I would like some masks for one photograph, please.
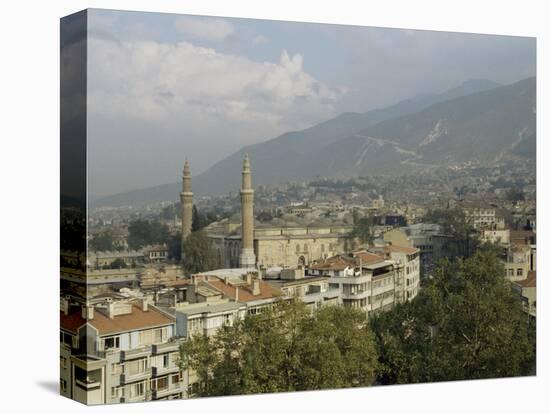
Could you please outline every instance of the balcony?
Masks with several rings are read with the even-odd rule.
[[[155,354],[165,353],[170,352],[174,352],[179,350],[180,342],[176,341],[170,341],[172,342],[168,342],[161,344],[156,344],[152,345],[152,353]]]
[[[122,403],[135,402],[141,402],[150,400],[150,391],[146,393],[141,395],[131,396],[124,396],[120,398],[120,402]]]
[[[76,383],[79,387],[88,391],[101,387],[101,383],[100,380],[88,379],[82,380],[84,379],[76,379],[75,381]]]
[[[125,384],[142,380],[151,378],[150,377],[152,372],[152,368],[148,368],[143,371],[138,373],[132,374],[126,374],[128,373],[121,374],[120,378],[120,382],[121,384]]]
[[[369,290],[359,290],[355,292],[345,292],[345,290],[342,294],[342,298],[344,299],[353,300],[364,299],[371,295]]]
[[[176,365],[172,366],[166,367],[152,367],[152,376],[155,377],[167,374],[170,374],[179,372],[179,367]]]
[[[125,350],[121,351],[121,360],[125,360],[141,358],[149,356],[151,353],[151,348],[150,346],[147,346],[143,347],[129,350]]]
[[[173,384],[169,387],[159,390],[154,390],[152,391],[152,395],[153,399],[160,399],[168,396],[174,394],[183,392],[182,391],[182,389],[181,382],[177,382],[179,383]]]

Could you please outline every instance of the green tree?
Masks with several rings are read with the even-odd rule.
[[[372,243],[373,239],[373,227],[375,224],[375,220],[374,216],[369,216],[365,217],[359,218],[354,217],[355,221],[354,223],[354,227],[352,231],[352,235],[358,238],[363,243]]]
[[[128,244],[131,249],[136,250],[144,246],[155,244],[168,243],[170,236],[168,227],[156,220],[152,221],[140,219],[130,222],[128,229],[129,233],[128,240]]]
[[[108,230],[97,234],[90,241],[90,246],[93,251],[110,251],[115,250],[114,239],[113,235],[111,231]]]
[[[183,250],[184,258],[183,263],[186,270],[191,273],[194,273],[212,270],[220,266],[219,256],[216,250],[211,246],[206,233],[202,230],[193,232],[188,236],[183,245]]]
[[[474,228],[468,221],[462,209],[455,208],[453,209],[437,209],[429,210],[424,217],[424,222],[439,224],[445,234],[452,236],[452,239],[448,240],[443,247],[445,251],[445,255],[449,257],[463,257],[468,256],[477,249],[479,242],[478,236]]]
[[[125,261],[121,258],[118,258],[111,262],[110,267],[112,269],[124,269],[128,267]]]
[[[200,212],[195,205],[193,205],[192,214],[192,232],[198,231],[202,229],[219,218],[217,216],[214,212],[207,211],[205,212]]]
[[[535,327],[523,311],[519,300],[512,291],[509,282],[505,279],[503,266],[493,251],[482,251],[469,258],[442,262],[434,277],[412,302],[398,305],[391,311],[377,315],[373,321],[373,328],[376,333],[382,368],[377,379],[383,384],[427,382],[530,375],[535,359]]]
[[[268,211],[261,211],[255,218],[261,222],[271,222],[273,219],[274,218],[272,214]]]
[[[181,259],[181,232],[176,232],[175,234],[171,236],[168,242],[168,258],[179,262]]]
[[[340,387],[369,386],[374,382],[378,365],[375,341],[364,312],[344,307],[326,307],[310,312],[301,301],[282,301],[261,314],[249,315],[243,320],[221,328],[214,337],[196,336],[187,341],[182,348],[182,368],[192,369],[198,376],[199,382],[194,391],[195,396],[229,395],[333,388]]]

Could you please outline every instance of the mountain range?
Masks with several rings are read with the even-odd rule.
[[[488,165],[513,157],[535,158],[536,81],[534,77],[504,86],[488,80],[471,80],[443,93],[419,95],[382,109],[377,109],[364,113],[345,113],[307,129],[289,132],[267,141],[245,147],[215,164],[203,173],[193,178],[194,191],[199,194],[217,194],[238,190],[243,156],[248,152],[252,164],[254,184],[274,184],[286,181],[324,177],[345,177],[388,174],[400,174],[475,161]],[[163,185],[110,196],[95,200],[94,205],[113,205],[136,204],[175,199],[180,191],[180,182]]]

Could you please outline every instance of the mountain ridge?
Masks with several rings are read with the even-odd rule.
[[[241,164],[245,151],[251,156],[255,184],[271,184],[298,177],[307,179],[319,176],[341,176],[370,174],[374,171],[388,173],[385,164],[396,164],[412,170],[440,164],[442,153],[450,148],[446,138],[450,124],[455,132],[457,126],[453,118],[453,112],[459,113],[466,124],[474,119],[469,102],[473,99],[478,104],[473,111],[483,112],[483,105],[490,109],[499,102],[483,100],[484,93],[490,97],[495,94],[506,102],[506,90],[524,82],[534,84],[534,77],[509,85],[500,85],[490,81],[471,80],[440,94],[425,94],[401,101],[386,108],[376,109],[363,114],[347,112],[302,131],[291,131],[270,140],[243,148],[215,164],[208,170],[194,178],[193,184],[197,194],[225,193],[238,190]],[[99,205],[120,205],[176,199],[181,183],[171,183],[101,198],[93,204]],[[528,145],[518,149],[516,156],[524,156],[532,153]],[[477,119],[486,128],[495,122],[490,119],[484,123]],[[465,159],[467,154],[463,153],[453,162]],[[458,131],[464,131],[476,125],[467,125]],[[360,167],[368,161],[369,168]],[[535,91],[526,91],[530,95]]]

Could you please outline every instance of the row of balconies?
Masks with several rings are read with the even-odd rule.
[[[145,370],[138,373],[132,374],[125,373],[121,374],[120,379],[120,384],[125,384],[142,380],[151,378],[152,372],[152,368],[150,367],[145,369]]]
[[[157,354],[171,352],[175,352],[179,350],[180,342],[178,341],[170,341],[172,342],[168,342],[160,344],[156,344],[152,345],[152,354]]]
[[[183,387],[181,382],[179,382],[162,389],[152,390],[148,390],[145,394],[134,396],[124,396],[119,399],[121,403],[131,402],[135,402],[148,401],[152,399],[154,400],[163,398],[173,394],[178,394],[183,392]]]
[[[142,371],[134,374],[130,374],[126,373],[120,374],[120,384],[125,384],[142,380],[147,379],[151,377],[156,377],[169,374],[175,374],[180,370],[178,365],[171,365],[167,367],[156,367],[158,366],[149,367]]]
[[[140,358],[158,354],[171,352],[175,352],[179,350],[180,342],[176,341],[172,341],[159,344],[154,344],[150,346],[149,345],[138,348],[120,351],[121,361]]]
[[[153,390],[152,393],[152,398],[154,399],[158,399],[163,398],[176,393],[181,393],[183,390],[182,382],[178,382],[160,390]]]

